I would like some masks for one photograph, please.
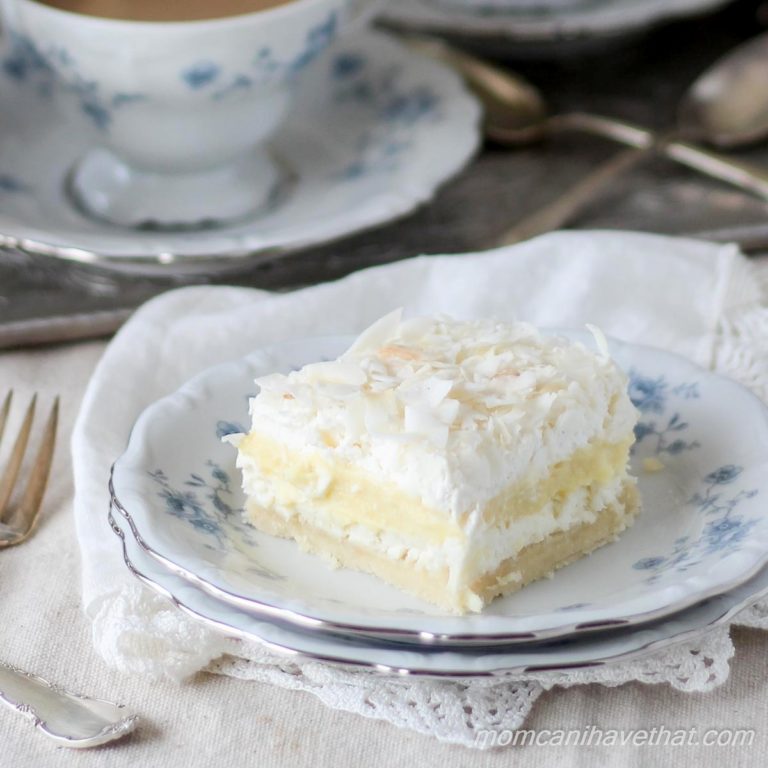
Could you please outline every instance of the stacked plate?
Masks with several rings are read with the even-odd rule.
[[[727,4],[730,0],[392,0],[383,11],[383,19],[392,27],[449,35],[483,48],[484,53],[493,52],[500,56],[558,57],[604,50],[663,23],[686,17],[704,14]]]
[[[610,663],[696,637],[698,633],[730,620],[742,609],[768,593],[768,409],[748,391],[677,356],[656,349],[612,342],[614,359],[630,374],[630,393],[640,413],[633,463],[644,505],[636,523],[614,543],[511,596],[497,600],[479,614],[460,617],[445,614],[365,574],[330,569],[322,559],[300,552],[294,543],[260,533],[244,522],[234,449],[220,438],[247,428],[248,398],[255,394],[254,377],[337,356],[351,340],[337,337],[284,343],[204,372],[175,393],[150,406],[136,423],[126,451],[115,463],[111,480],[111,527],[121,539],[126,566],[138,577],[196,619],[232,635],[260,642],[274,650],[335,663],[403,674],[467,677]]]

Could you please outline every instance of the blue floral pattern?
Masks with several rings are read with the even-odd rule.
[[[48,98],[52,95],[54,80],[60,90],[73,96],[81,111],[98,129],[107,130],[112,120],[114,111],[131,104],[146,100],[146,95],[139,93],[119,92],[105,94],[97,81],[83,77],[78,71],[76,59],[64,47],[52,47],[44,51],[39,50],[33,41],[26,36],[12,31],[10,35],[10,51],[2,60],[2,69],[6,76],[18,83],[33,84],[39,95]],[[56,69],[62,74],[56,77]]]
[[[308,66],[336,39],[339,29],[339,12],[331,11],[326,18],[308,31],[303,46],[297,54],[286,60],[279,60],[270,47],[261,47],[254,55],[249,69],[244,71],[228,72],[218,63],[206,59],[194,63],[180,72],[180,79],[190,90],[203,92],[213,100],[220,100],[233,93],[245,91],[264,81],[285,80],[294,77]]]
[[[181,78],[191,90],[198,90],[212,83],[219,77],[221,69],[218,65],[213,62],[207,61],[201,61],[181,71]]]
[[[332,11],[324,20],[308,31],[303,49],[297,55],[286,61],[277,61],[269,48],[261,48],[254,59],[254,66],[260,75],[287,77],[293,76],[304,69],[312,62],[336,39],[339,29],[339,21],[338,12]]]
[[[335,85],[334,100],[340,104],[351,103],[362,105],[377,117],[371,121],[371,128],[359,137],[355,149],[355,157],[337,174],[341,179],[356,180],[373,172],[377,173],[398,170],[401,157],[411,146],[413,129],[425,123],[441,120],[440,99],[431,88],[422,84],[406,85],[402,83],[404,70],[398,66],[377,73],[375,77],[369,72],[368,59],[362,54],[348,51],[334,57],[330,65],[331,76]]]
[[[243,508],[236,503],[231,474],[215,461],[207,459],[204,471],[190,473],[180,487],[173,485],[163,468],[147,472],[159,489],[156,495],[163,500],[166,513],[187,523],[198,532],[210,537],[214,542],[205,545],[207,549],[216,550],[233,545],[236,539],[238,545],[257,546],[253,528],[245,521]],[[219,440],[225,435],[246,431],[238,423],[227,420],[217,420],[214,432]],[[253,561],[247,569],[254,575],[272,580],[282,580],[282,577]]]
[[[0,173],[0,192],[9,193],[28,193],[32,191],[29,186],[15,176],[5,173]]]
[[[236,422],[224,420],[218,420],[216,426],[216,435],[218,439],[231,434],[244,433],[248,431],[244,426]]]
[[[643,375],[632,368],[629,372],[629,385],[628,390],[631,400],[642,416],[635,427],[636,444],[646,441],[653,444],[654,455],[675,455],[701,447],[697,440],[687,440],[681,435],[690,427],[677,410],[665,417],[665,413],[670,403],[679,400],[700,399],[698,382],[687,382],[671,385],[664,376],[652,377]],[[655,419],[654,415],[663,419]]]
[[[45,57],[41,55],[32,41],[27,37],[11,31],[9,37],[9,52],[3,56],[1,65],[4,73],[7,77],[17,82],[25,82],[41,74],[47,79],[52,75],[52,69]]]
[[[166,473],[161,469],[150,471],[149,475],[159,486],[158,496],[164,500],[166,512],[191,524],[195,529],[212,535],[220,543],[224,543],[226,537],[219,521],[243,510],[231,507],[232,492],[230,475],[216,463],[208,459],[205,472],[199,473],[191,473],[185,481],[183,489],[173,487]]]
[[[665,573],[672,571],[676,573],[684,572],[697,565],[704,559],[713,555],[725,555],[736,549],[738,544],[746,538],[751,530],[760,520],[756,518],[746,518],[734,512],[744,500],[754,498],[758,493],[757,489],[743,490],[728,494],[725,487],[735,482],[743,472],[742,466],[730,464],[721,466],[703,477],[703,490],[695,492],[688,502],[703,519],[703,527],[698,537],[684,535],[674,541],[672,551],[665,555],[659,555],[642,558],[633,564],[634,569],[649,572],[647,583],[658,581]]]

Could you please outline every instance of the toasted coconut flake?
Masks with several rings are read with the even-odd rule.
[[[433,376],[426,380],[423,385],[422,389],[425,394],[426,401],[430,407],[435,408],[439,406],[448,395],[453,387],[453,382],[449,379],[439,378]]]
[[[594,339],[600,355],[605,359],[610,359],[610,355],[607,338],[601,329],[594,325],[590,324],[586,324],[586,327],[592,335]]]
[[[367,379],[366,373],[358,364],[339,361],[320,362],[306,365],[302,370],[303,378],[310,383],[321,383],[340,384],[359,387],[366,383]]]
[[[425,437],[436,447],[444,447],[448,438],[448,427],[433,415],[430,411],[410,406],[405,407],[404,425],[406,433],[418,435]]]
[[[373,351],[382,346],[395,335],[400,324],[403,310],[399,308],[376,321],[363,332],[343,355],[341,359],[345,359],[354,356]]]
[[[378,357],[386,360],[394,358],[405,360],[417,360],[421,357],[419,353],[412,349],[401,345],[389,345],[380,348],[377,352]]]

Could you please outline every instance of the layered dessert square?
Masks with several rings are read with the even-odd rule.
[[[527,323],[504,324],[493,321],[460,321],[441,316],[404,319],[396,311],[373,324],[336,360],[309,364],[297,371],[258,378],[259,392],[250,402],[252,426],[248,434],[233,436],[247,500],[246,518],[261,531],[295,540],[303,550],[327,557],[335,565],[370,573],[452,613],[476,612],[497,596],[510,593],[609,542],[630,523],[639,505],[635,482],[627,470],[637,413],[627,396],[627,378],[610,358],[603,336],[595,331],[598,352],[564,338],[545,336]]]

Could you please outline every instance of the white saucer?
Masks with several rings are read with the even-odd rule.
[[[641,627],[567,639],[536,645],[488,648],[447,648],[376,641],[372,639],[297,628],[268,618],[253,616],[207,594],[165,568],[139,546],[121,515],[110,510],[109,519],[112,529],[121,539],[124,560],[128,569],[146,585],[167,598],[188,615],[210,627],[233,637],[261,644],[270,650],[294,658],[316,660],[340,666],[365,669],[373,673],[444,678],[470,678],[573,669],[630,660],[681,642],[692,641],[703,632],[731,621],[740,611],[768,594],[768,568],[730,592],[714,597],[665,620]]]
[[[520,3],[516,9],[512,0],[503,9],[500,3],[469,2],[452,4],[439,0],[391,0],[382,17],[393,26],[427,32],[453,35],[483,44],[486,52],[490,49],[500,55],[560,55],[600,46],[603,42],[641,32],[666,21],[713,11],[730,0],[589,0],[559,7],[556,2]]]
[[[291,116],[271,147],[277,159],[284,165],[289,179],[269,209],[249,222],[199,231],[136,231],[86,218],[70,201],[65,192],[69,172],[75,162],[96,139],[63,121],[47,73],[5,66],[0,68],[0,100],[3,116],[0,126],[0,244],[30,252],[91,263],[107,268],[146,274],[231,269],[244,261],[326,242],[400,217],[432,198],[439,185],[462,169],[478,147],[480,109],[456,75],[446,67],[408,49],[385,34],[369,32],[337,44],[302,81]],[[40,78],[38,90],[30,89],[30,78]]]
[[[768,409],[753,395],[735,382],[703,370],[679,356],[652,348],[612,342],[613,357],[631,376],[630,394],[641,413],[633,464],[644,506],[634,525],[612,544],[513,595],[495,601],[480,614],[450,616],[366,574],[329,568],[323,559],[301,552],[294,543],[262,534],[244,522],[234,448],[220,441],[220,435],[246,429],[248,396],[254,393],[253,377],[296,368],[308,362],[336,357],[351,340],[336,337],[284,343],[243,359],[210,369],[147,409],[134,426],[127,450],[113,466],[112,501],[128,522],[143,549],[167,569],[238,608],[300,626],[374,637],[455,645],[527,642],[657,620],[750,579],[768,561]],[[651,457],[665,468],[652,474],[643,469],[643,460]],[[591,344],[583,333],[568,334]]]

